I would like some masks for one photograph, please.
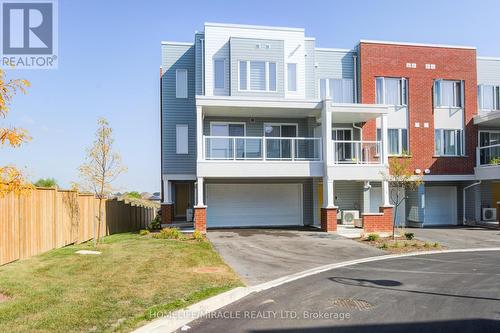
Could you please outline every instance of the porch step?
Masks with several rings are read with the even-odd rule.
[[[181,223],[162,224],[161,223],[161,228],[176,228],[180,229],[181,232],[193,232],[194,230],[194,223],[192,222],[179,222]]]

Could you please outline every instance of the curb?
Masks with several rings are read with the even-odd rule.
[[[248,287],[239,287],[199,302],[183,309],[175,311],[165,316],[135,330],[133,333],[168,333],[173,332],[178,329],[206,314],[217,310],[238,300],[253,293],[257,293],[266,290],[306,277],[324,272],[333,269],[364,263],[392,259],[425,255],[446,253],[481,252],[500,251],[500,247],[493,247],[489,248],[480,248],[462,249],[442,250],[419,252],[400,254],[392,254],[365,258],[341,262],[333,264],[329,264],[286,276],[254,286]]]

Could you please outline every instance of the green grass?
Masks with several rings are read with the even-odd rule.
[[[155,239],[149,236],[128,233],[113,235],[105,238],[99,248],[102,254],[98,256],[86,256],[75,254],[78,249],[93,249],[90,243],[54,250],[42,255],[0,267],[0,293],[7,295],[11,300],[0,303],[0,332],[128,332],[154,318],[151,314],[175,310],[242,284],[236,275],[222,260],[208,242]]]

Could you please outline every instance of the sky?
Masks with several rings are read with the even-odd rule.
[[[478,55],[500,57],[500,1],[465,1],[433,0],[405,1],[401,0],[357,1],[260,1],[193,1],[59,0],[59,65],[57,70],[7,70],[7,77],[28,79],[32,85],[27,95],[17,95],[7,119],[0,119],[0,126],[18,126],[28,129],[34,140],[17,149],[0,148],[0,165],[13,164],[25,170],[31,180],[53,176],[64,189],[73,181],[78,181],[78,168],[85,158],[85,148],[91,145],[99,116],[107,118],[113,129],[116,150],[120,152],[128,171],[116,180],[116,189],[122,191],[160,191],[159,73],[161,41],[193,41],[194,32],[203,30],[203,22],[214,22],[281,26],[305,28],[306,36],[315,37],[317,47],[351,48],[361,39],[466,45],[477,47]]]

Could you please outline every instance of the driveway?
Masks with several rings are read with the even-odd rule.
[[[249,285],[254,285],[323,265],[367,257],[388,254],[381,250],[332,234],[315,231],[264,229],[233,229],[229,230],[209,230],[207,236],[222,257],[243,279]]]
[[[499,251],[483,252],[429,254],[403,258],[389,259],[339,268],[290,282],[262,292],[250,295],[217,311],[209,318],[204,318],[191,323],[189,332],[326,332],[380,333],[384,332],[500,332],[500,278]]]
[[[433,243],[436,242],[451,249],[475,248],[500,247],[500,229],[490,229],[478,227],[473,227],[461,226],[459,227],[442,227],[415,229],[408,229],[407,231],[414,233],[416,238]]]

